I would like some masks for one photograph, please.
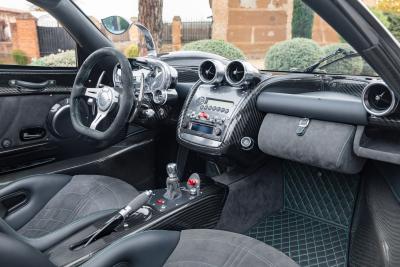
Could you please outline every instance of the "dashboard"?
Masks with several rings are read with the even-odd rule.
[[[267,113],[298,118],[307,118],[328,123],[337,123],[354,127],[354,152],[358,157],[376,159],[391,162],[400,162],[400,140],[398,132],[400,128],[400,112],[397,95],[379,77],[371,77],[302,73],[272,73],[259,71],[246,61],[236,60],[230,61],[211,54],[191,52],[175,52],[155,58],[139,58],[131,61],[136,93],[139,93],[142,77],[144,78],[143,89],[149,109],[154,109],[156,114],[167,114],[159,117],[177,123],[177,139],[180,144],[190,149],[209,155],[224,155],[231,158],[251,160],[252,154],[257,154],[259,132],[268,128],[262,126]],[[117,65],[114,69],[113,80],[117,86],[120,82],[120,71]],[[175,91],[178,102],[170,103],[169,91]],[[173,108],[177,112],[169,112]]]

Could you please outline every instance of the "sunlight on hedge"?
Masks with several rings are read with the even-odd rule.
[[[301,71],[303,70],[320,59],[323,55],[322,49],[320,47],[317,43],[310,39],[302,38],[296,38],[289,40],[278,43],[272,46],[268,51],[265,58],[265,68],[270,70],[274,70],[287,71],[293,69]]]
[[[76,57],[75,50],[69,50],[67,51],[55,54],[51,54],[37,59],[33,59],[31,64],[29,65],[35,66],[56,67],[76,67]]]
[[[222,40],[198,40],[200,41],[195,41],[184,45],[181,50],[190,51],[199,51],[211,53],[219,55],[228,59],[234,60],[237,59],[245,59],[245,56],[243,52],[238,48],[232,44],[229,43]]]

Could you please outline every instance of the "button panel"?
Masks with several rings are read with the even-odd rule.
[[[185,115],[180,125],[179,131],[186,134],[195,135],[209,140],[222,141],[226,135],[226,131],[234,115],[234,111],[244,97],[242,89],[228,86],[219,86],[217,89],[209,85],[200,85],[191,100],[185,108]],[[206,140],[204,145],[207,145]]]

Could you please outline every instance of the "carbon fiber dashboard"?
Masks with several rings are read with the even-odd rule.
[[[214,146],[201,145],[201,144],[182,138],[184,119],[187,114],[190,104],[199,88],[203,84],[199,80],[193,87],[184,104],[179,119],[177,129],[177,137],[179,143],[191,149],[208,154],[217,155],[227,154],[230,149],[238,151],[240,148],[240,140],[246,136],[256,139],[263,117],[263,113],[257,110],[256,105],[257,96],[264,87],[264,82],[260,83],[253,89],[248,89],[242,94],[242,98],[235,109],[234,113],[230,114],[229,120],[225,122],[225,131],[219,140],[218,145]]]

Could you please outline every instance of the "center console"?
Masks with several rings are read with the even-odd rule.
[[[100,219],[89,226],[83,229],[46,251],[47,257],[57,266],[78,266],[85,262],[95,255],[95,254],[123,237],[147,230],[180,230],[196,228],[212,228],[216,226],[220,217],[226,195],[226,189],[205,176],[200,179],[200,175],[196,174],[192,174],[182,186],[177,176],[177,171],[176,164],[169,164],[167,167],[168,177],[166,183],[166,188],[151,190],[143,192],[134,199],[124,208]],[[104,228],[108,231],[103,232]],[[202,184],[200,189],[200,180]]]
[[[180,137],[184,140],[200,145],[215,148],[220,147],[227,132],[230,123],[240,104],[248,93],[247,91],[237,87],[225,86],[221,86],[217,87],[209,84],[201,84],[197,89],[192,99],[188,105],[183,118],[180,131]]]
[[[259,91],[260,85],[267,75],[262,75],[250,65],[246,62],[240,61],[233,61],[226,66],[221,63],[214,60],[207,60],[200,65],[199,70],[200,79],[193,87],[184,104],[178,124],[177,134],[178,142],[182,145],[190,149],[212,155],[220,155],[229,154],[251,150],[254,146],[255,141],[264,115],[256,109],[256,97]],[[217,77],[221,75],[224,77]]]

